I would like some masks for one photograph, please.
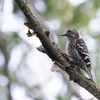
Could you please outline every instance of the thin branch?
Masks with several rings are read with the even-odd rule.
[[[55,47],[53,43],[51,43],[46,34],[46,32],[44,28],[43,28],[38,20],[31,11],[27,4],[24,0],[15,0],[18,5],[22,11],[24,15],[25,15],[27,19],[30,24],[30,27],[33,31],[34,30],[35,33],[40,40],[42,44],[45,49],[48,56],[53,60],[64,70],[69,74],[71,80],[72,80],[84,88],[92,94],[97,98],[100,100],[100,87],[99,89],[98,85],[95,84],[83,75],[76,69],[72,67],[70,66],[72,66],[70,62],[67,60],[66,60],[65,56],[61,55],[62,53],[62,51],[59,51],[57,47]],[[69,66],[71,67],[68,67]]]

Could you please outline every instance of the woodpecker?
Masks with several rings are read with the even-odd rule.
[[[77,29],[71,28],[72,29],[68,29],[66,33],[60,36],[65,36],[67,39],[67,43],[66,47],[67,51],[67,56],[68,54],[69,58],[73,63],[74,64],[80,69],[81,69],[86,72],[89,76],[92,82],[93,81],[94,83],[93,78],[91,72],[92,67],[91,66],[91,60],[90,59],[88,50],[86,44],[82,38],[81,37],[79,31],[75,30]]]

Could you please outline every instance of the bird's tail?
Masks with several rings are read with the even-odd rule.
[[[87,68],[87,73],[89,76],[91,81],[95,84],[94,79],[93,81],[93,77],[91,71],[92,70],[88,70]]]

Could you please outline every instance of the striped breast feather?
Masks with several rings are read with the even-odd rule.
[[[80,38],[76,40],[76,48],[78,51],[80,55],[86,64],[87,68],[91,70],[91,63],[88,50],[86,44],[82,38]]]

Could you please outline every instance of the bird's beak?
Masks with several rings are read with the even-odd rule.
[[[59,35],[62,36],[66,36],[66,34],[61,34],[63,35]]]

